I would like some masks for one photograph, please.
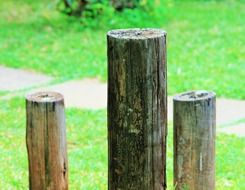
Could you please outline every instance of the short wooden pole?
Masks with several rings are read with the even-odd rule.
[[[26,96],[26,105],[27,121],[26,138],[28,155],[29,165],[29,190],[42,190],[46,189],[53,190],[68,190],[68,163],[67,159],[66,136],[64,104],[63,95],[53,92],[41,92]]]
[[[162,190],[166,189],[166,148],[167,99],[166,60],[166,32],[156,29],[127,29],[125,30],[114,30],[109,32],[107,36],[108,42],[108,66],[109,70],[108,99],[108,121],[109,155],[109,190],[129,189],[140,190]]]
[[[215,117],[216,113],[215,108],[215,95],[213,92],[203,91],[191,91],[175,96],[174,99],[174,165],[174,184],[177,190],[215,190]]]

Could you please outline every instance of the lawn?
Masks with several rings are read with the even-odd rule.
[[[118,28],[141,27],[155,27],[165,29],[168,33],[168,93],[172,95],[179,92],[192,89],[205,89],[215,91],[219,97],[223,97],[239,99],[245,99],[245,45],[245,26],[244,22],[245,14],[245,2],[232,0],[216,1],[186,1],[168,0],[160,1],[159,5],[116,13],[112,9],[105,7],[105,13],[95,19],[79,19],[67,17],[56,10],[54,1],[46,0],[41,1],[23,0],[0,1],[0,65],[31,70],[55,77],[55,81],[61,81],[91,77],[97,77],[106,83],[107,77],[106,38],[106,32],[111,29]],[[69,165],[69,185],[71,190],[107,190],[107,117],[105,109],[96,111],[75,109],[70,108],[66,110]],[[25,142],[25,106],[24,97],[14,97],[8,101],[0,99],[0,190],[20,190],[28,189],[28,169],[27,154]],[[236,190],[245,189],[244,177],[245,165],[244,159],[245,155],[245,139],[218,133],[216,141],[216,190]],[[168,189],[173,190],[172,180],[173,176],[173,158],[172,125],[170,122],[168,136],[167,165]],[[0,96],[8,94],[8,92],[0,91]]]
[[[69,159],[69,181],[70,189],[79,190],[103,190],[107,189],[107,143],[106,110],[93,111],[73,109],[67,109],[66,113],[67,117],[68,153]],[[0,101],[0,155],[0,162],[2,163],[0,169],[0,189],[22,190],[28,188],[28,168],[27,155],[25,143],[25,103],[23,98],[15,98],[9,101]],[[245,188],[244,179],[244,175],[245,165],[244,161],[245,153],[245,139],[232,136],[218,134],[216,141],[216,190],[236,190]],[[172,184],[173,172],[172,168],[173,160],[172,129],[171,123],[169,129],[167,159],[167,169],[168,185],[169,189],[173,189]]]
[[[117,28],[140,27],[155,27],[165,29],[168,33],[168,93],[172,95],[179,92],[192,89],[202,89],[213,90],[221,97],[245,99],[245,79],[245,63],[245,26],[244,22],[245,14],[245,2],[228,0],[220,1],[180,1],[168,0],[160,1],[160,5],[116,13],[109,8],[105,8],[105,13],[94,19],[78,19],[67,17],[56,10],[54,1],[47,0],[41,1],[21,0],[17,1],[9,0],[0,2],[0,64],[12,67],[29,69],[55,76],[59,80],[79,79],[86,77],[99,77],[102,81],[107,81],[106,46],[106,32],[111,29]]]

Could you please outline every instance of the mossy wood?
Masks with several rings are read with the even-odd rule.
[[[124,190],[128,189],[133,190],[162,190],[166,189],[166,146],[167,124],[167,100],[166,45],[166,32],[156,29],[128,29],[126,30],[114,30],[109,32],[107,36],[108,42],[108,102],[108,132],[109,154],[109,190]]]
[[[177,190],[181,190],[185,189],[192,190],[215,190],[215,114],[216,116],[215,94],[207,91],[191,91],[175,96],[174,99],[174,165],[174,185]]]
[[[28,153],[29,167],[29,190],[68,190],[68,169],[66,137],[65,115],[64,108],[64,103],[63,96],[60,94],[52,92],[41,92],[26,96],[27,127],[26,130],[26,140]]]

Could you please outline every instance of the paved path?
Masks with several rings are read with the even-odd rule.
[[[34,91],[47,90],[51,90],[59,92],[63,94],[65,98],[66,107],[73,107],[89,109],[102,109],[106,108],[107,104],[107,86],[105,83],[101,83],[96,79],[85,79],[81,81],[71,81],[61,84],[51,86],[45,89],[39,89]],[[245,101],[234,100],[224,99],[217,99],[217,112],[216,121],[218,126],[230,125],[235,122],[245,118]],[[168,97],[168,120],[172,120],[173,116],[173,108],[172,97]],[[231,129],[228,130],[231,131]],[[245,131],[244,134],[245,136]]]
[[[69,81],[61,84],[50,86],[40,88],[31,90],[30,92],[43,91],[50,91],[50,90],[59,92],[63,94],[65,98],[66,107],[74,107],[86,109],[105,109],[107,105],[107,84],[103,83],[96,79],[86,79],[78,81],[79,80]],[[245,122],[239,123],[235,125],[232,124],[240,120],[245,119],[245,101],[234,100],[224,99],[217,99],[217,126],[229,126],[227,127],[217,129],[225,133],[231,134],[235,134],[239,136],[245,136]],[[50,82],[52,78],[47,76],[34,73],[27,71],[20,70],[16,69],[12,69],[0,66],[0,91],[10,91],[17,90],[26,89],[43,84]],[[168,97],[168,120],[172,120],[173,116],[173,112],[172,97]],[[5,98],[12,97],[9,93]]]
[[[222,128],[218,128],[218,131],[224,133],[228,134],[232,134],[240,137],[245,137],[245,122],[238,124]]]
[[[51,81],[53,79],[52,78],[41,74],[35,73],[28,71],[17,69],[9,68],[1,66],[0,67],[0,90],[3,91],[10,91],[23,89],[45,84]]]
[[[55,91],[60,93],[63,94],[63,95],[65,99],[65,103],[66,107],[73,107],[87,109],[102,109],[106,108],[107,100],[107,84],[100,83],[100,81],[96,79],[83,79],[85,80],[77,81],[70,81],[60,84],[39,89],[35,89],[30,93],[40,91]]]

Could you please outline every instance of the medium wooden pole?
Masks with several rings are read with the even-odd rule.
[[[156,29],[128,29],[126,30],[114,30],[109,32],[107,36],[108,42],[108,66],[109,70],[108,99],[108,131],[109,153],[109,190],[162,190],[166,189],[166,165],[167,105],[166,54],[166,32]]]
[[[216,113],[215,108],[215,95],[213,92],[201,91],[191,91],[175,96],[174,99],[174,184],[177,190],[181,190],[185,189],[192,190],[215,190],[215,117]]]
[[[65,121],[64,104],[63,96],[61,94],[53,92],[41,92],[26,96],[26,105],[27,121],[26,138],[28,155],[29,165],[29,190],[43,190],[47,189],[52,190],[68,190],[68,163],[67,158],[66,135]]]

